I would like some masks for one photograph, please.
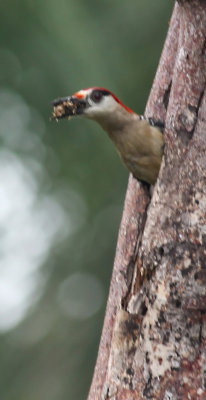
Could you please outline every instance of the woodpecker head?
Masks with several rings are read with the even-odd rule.
[[[75,93],[70,97],[61,98],[53,101],[54,110],[53,113],[53,118],[58,119],[73,116],[82,116],[99,121],[115,113],[118,113],[118,109],[122,113],[130,114],[130,115],[135,113],[132,110],[126,106],[110,91],[104,88],[100,87],[95,87],[82,90]]]

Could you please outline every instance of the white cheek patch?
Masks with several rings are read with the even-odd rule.
[[[112,96],[108,95],[110,96],[105,96],[99,103],[95,103],[92,99],[88,97],[88,101],[89,107],[85,110],[85,114],[92,118],[99,117],[106,115],[107,115],[111,112],[112,112],[116,109],[117,105],[116,101],[114,100]]]
[[[87,101],[90,107],[94,107],[94,105],[95,103],[91,100],[92,99],[88,97]]]

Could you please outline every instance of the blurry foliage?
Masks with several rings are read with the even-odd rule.
[[[128,1],[106,0],[102,2],[77,0],[9,0],[0,3],[0,144],[0,175],[1,179],[0,196],[0,232],[1,236],[0,259],[1,276],[0,291],[0,325],[1,333],[0,356],[0,398],[8,400],[52,400],[85,399],[89,388],[96,356],[110,280],[117,237],[127,183],[128,173],[121,164],[119,158],[107,137],[95,123],[75,119],[57,123],[49,121],[51,110],[49,102],[57,97],[71,94],[78,89],[95,85],[106,87],[113,91],[130,107],[142,114],[150,90],[167,30],[172,4],[163,0]]]

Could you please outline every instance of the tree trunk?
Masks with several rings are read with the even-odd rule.
[[[146,116],[165,121],[165,152],[159,177],[151,201],[145,188],[130,176],[124,211],[119,236],[113,274],[99,353],[88,400],[108,399],[123,400],[151,399],[162,400],[206,399],[206,255],[206,95],[205,91],[206,77],[206,1],[196,0],[184,0],[175,5],[166,42],[146,110]]]

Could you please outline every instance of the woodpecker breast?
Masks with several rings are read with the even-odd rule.
[[[141,120],[137,117],[136,121],[132,121],[129,125],[124,127],[117,135],[116,132],[110,132],[110,137],[114,142],[122,160],[127,167],[137,179],[144,181],[150,184],[155,184],[160,168],[163,151],[163,136],[159,129],[150,125],[146,120]]]

